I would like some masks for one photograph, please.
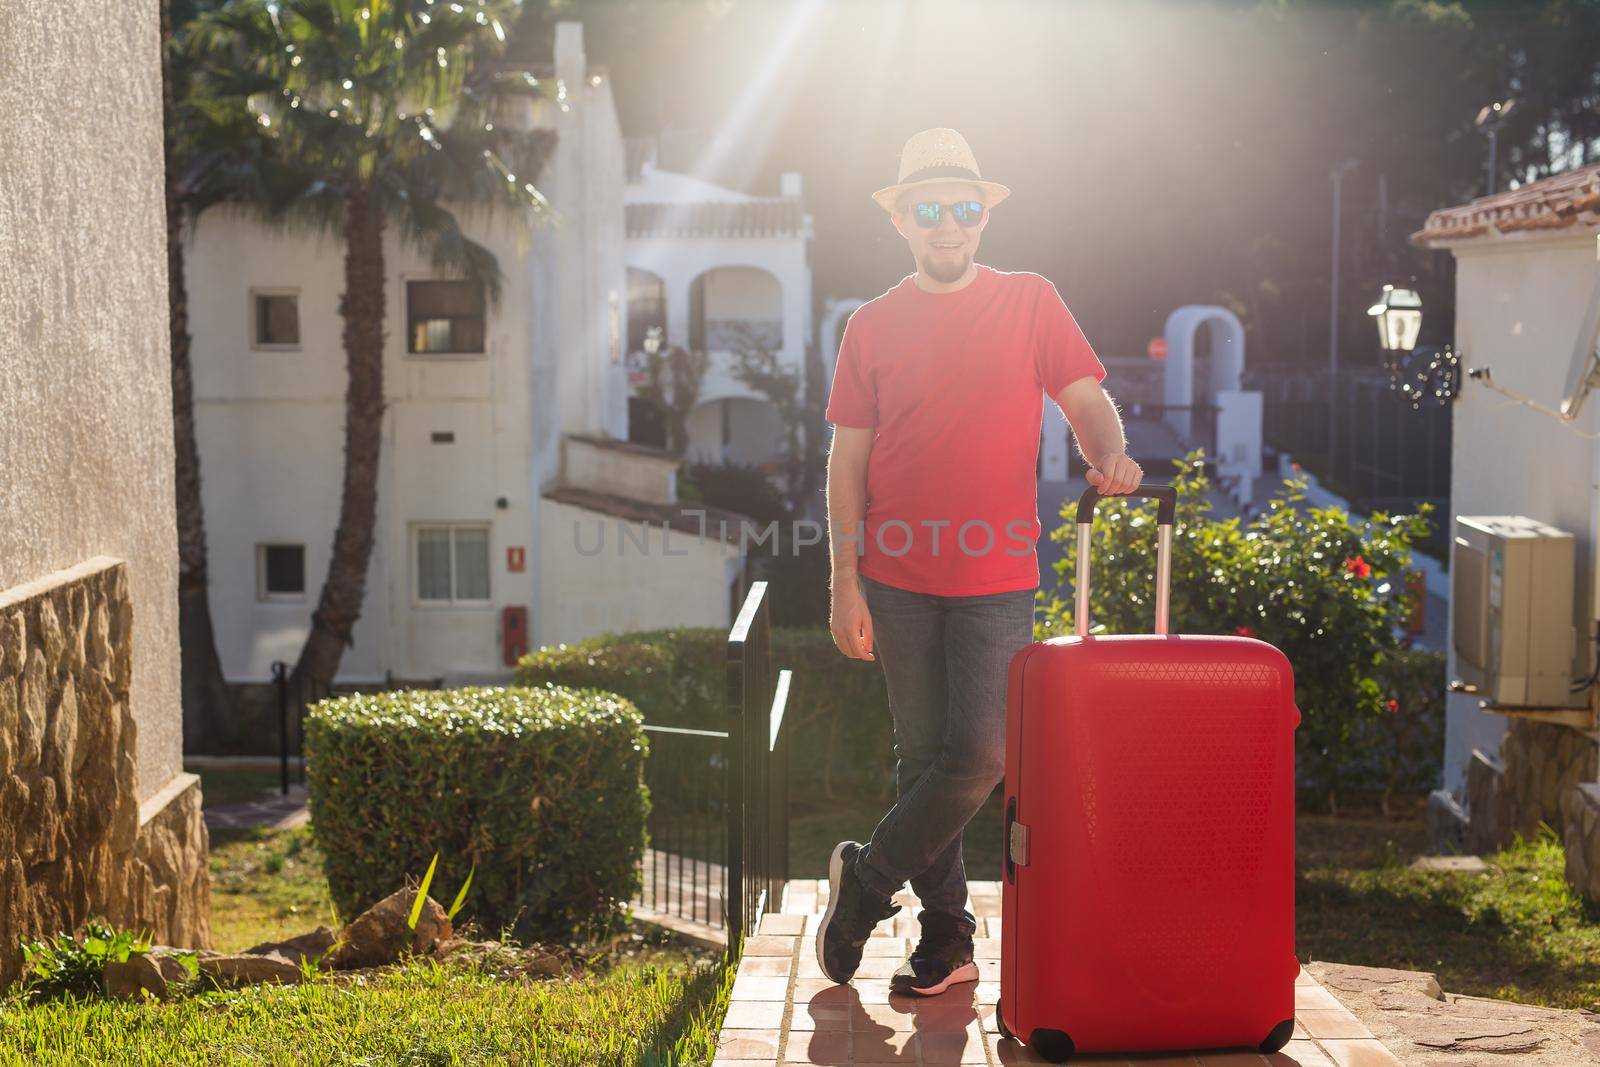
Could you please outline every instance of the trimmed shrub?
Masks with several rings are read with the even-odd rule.
[[[622,919],[621,905],[637,891],[648,802],[643,783],[645,742],[637,707],[611,692],[553,686],[401,691],[326,699],[307,710],[305,729],[309,813],[335,904],[344,918],[352,917],[417,876],[438,852],[437,884],[459,887],[476,864],[463,915],[493,935],[508,929],[519,940],[560,942],[605,935]]]
[[[773,628],[773,660],[775,668],[795,671],[786,712],[787,728],[792,732],[791,770],[796,786],[792,797],[894,796],[892,730],[882,669],[877,663],[847,659],[839,652],[826,628]],[[636,704],[650,724],[708,729],[726,729],[726,632],[709,626],[599,635],[570,645],[545,646],[526,655],[516,668],[518,685],[553,683],[571,686],[596,686],[618,693]]]

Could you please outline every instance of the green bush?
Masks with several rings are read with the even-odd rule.
[[[1416,648],[1402,648],[1388,655],[1379,668],[1378,676],[1383,698],[1383,712],[1371,731],[1370,748],[1380,754],[1378,780],[1372,784],[1381,791],[1382,809],[1387,814],[1395,793],[1428,791],[1441,785],[1445,727],[1446,655]]]
[[[1427,532],[1427,504],[1418,515],[1396,516],[1376,512],[1365,522],[1342,509],[1304,506],[1305,478],[1289,479],[1263,512],[1247,521],[1213,519],[1200,452],[1175,462],[1174,484],[1178,490],[1170,608],[1175,632],[1253,635],[1283,650],[1293,667],[1302,722],[1297,733],[1299,775],[1304,785],[1322,792],[1334,807],[1348,767],[1359,760],[1378,733],[1389,695],[1380,681],[1381,667],[1402,647],[1398,633],[1404,616],[1403,579],[1413,544]],[[1154,611],[1155,501],[1113,500],[1101,503],[1093,522],[1091,609],[1092,632],[1150,632]],[[1043,610],[1042,636],[1072,633],[1073,562],[1072,553],[1055,565],[1058,581]],[[1075,543],[1075,506],[1069,504],[1051,538]]]
[[[776,669],[790,668],[795,672],[786,712],[787,729],[792,730],[791,773],[796,784],[792,797],[892,796],[894,758],[886,689],[879,664],[844,658],[826,628],[773,628],[773,661]],[[708,729],[726,729],[726,631],[699,627],[600,635],[569,645],[544,646],[521,659],[515,679],[520,686],[545,683],[599,687],[618,693],[636,704],[650,724]]]
[[[613,693],[556,686],[401,691],[327,699],[307,710],[305,733],[309,812],[335,904],[347,919],[401,887],[438,852],[440,883],[459,886],[476,866],[465,916],[490,933],[508,930],[519,940],[552,942],[604,935],[622,919],[619,906],[636,892],[648,802],[642,776],[645,746],[638,709]]]

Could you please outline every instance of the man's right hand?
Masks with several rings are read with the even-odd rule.
[[[873,628],[869,609],[853,575],[844,579],[833,589],[831,601],[830,626],[836,646],[848,657],[871,661],[875,659],[873,651]]]

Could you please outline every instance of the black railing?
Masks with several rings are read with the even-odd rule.
[[[743,935],[756,931],[761,914],[779,906],[789,871],[788,834],[789,810],[788,784],[789,744],[784,716],[791,674],[786,670],[774,675],[772,664],[772,635],[766,581],[757,581],[752,584],[728,639],[727,684],[729,751],[727,843],[728,859],[726,908],[729,951],[736,951]]]
[[[729,732],[645,724],[649,748],[644,771],[651,804],[647,827],[649,844],[644,858],[639,903],[656,914],[672,916],[710,927],[725,927],[723,904],[727,897],[727,852]]]
[[[652,801],[637,904],[649,919],[678,919],[725,934],[729,951],[737,951],[743,936],[757,930],[761,914],[778,906],[789,871],[788,780],[789,744],[784,715],[791,678],[790,670],[774,672],[767,582],[755,581],[741,606],[727,643],[726,730],[712,730],[645,724],[649,748],[644,774]]]
[[[290,785],[289,765],[291,742],[290,721],[294,721],[293,736],[295,755],[299,758],[298,781],[303,786],[305,782],[305,764],[303,739],[304,719],[306,708],[329,695],[330,687],[307,678],[293,679],[291,667],[286,662],[276,661],[270,665],[278,703],[281,793],[287,795]]]

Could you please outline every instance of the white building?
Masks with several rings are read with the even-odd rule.
[[[1594,664],[1600,541],[1600,398],[1590,396],[1575,421],[1558,416],[1589,309],[1599,299],[1600,165],[1594,165],[1433,213],[1413,242],[1453,253],[1457,264],[1456,341],[1465,368],[1488,368],[1495,387],[1466,376],[1453,410],[1452,509],[1458,515],[1526,516],[1575,535],[1577,557],[1572,592],[1529,607],[1571,623],[1571,677],[1586,677]],[[1510,804],[1509,829],[1547,818],[1559,833],[1583,795],[1574,785],[1595,782],[1597,742],[1592,711],[1575,713],[1506,709],[1494,714],[1479,708],[1480,695],[1456,691],[1448,697],[1443,786],[1434,803],[1466,804],[1472,823],[1503,818],[1481,808]],[[1448,677],[1461,678],[1456,647],[1461,618],[1452,618]],[[1577,688],[1570,703],[1592,702],[1594,690]],[[1452,575],[1461,544],[1451,549]]]
[[[717,536],[700,537],[675,503],[675,457],[629,443],[625,338],[627,279],[623,253],[623,145],[608,77],[585,61],[581,24],[566,21],[557,28],[553,68],[534,74],[560,80],[565,102],[539,101],[530,122],[555,131],[555,148],[538,182],[559,220],[534,232],[531,248],[519,253],[506,221],[479,213],[467,229],[497,257],[505,282],[500,306],[488,307],[479,286],[442,276],[386,230],[386,401],[377,534],[361,617],[341,663],[339,681],[502,679],[520,648],[573,640],[603,631],[685,624],[725,625],[741,589],[741,562]],[[210,556],[211,603],[223,669],[232,682],[263,682],[275,660],[294,662],[328,566],[340,504],[346,374],[338,302],[343,287],[343,250],[338,239],[270,231],[233,208],[215,208],[200,217],[187,261],[199,445]]]
[[[782,174],[777,197],[746,195],[694,177],[656,168],[652,146],[641,142],[632,144],[625,190],[629,352],[638,352],[649,327],[662,326],[666,343],[711,352],[712,359],[688,423],[690,459],[763,465],[779,457],[785,444],[782,423],[774,404],[734,375],[735,347],[755,342],[776,353],[783,367],[804,381],[806,354],[813,341],[812,295],[808,248],[813,223],[802,207],[800,174]],[[635,440],[662,440],[650,426],[634,425]]]

